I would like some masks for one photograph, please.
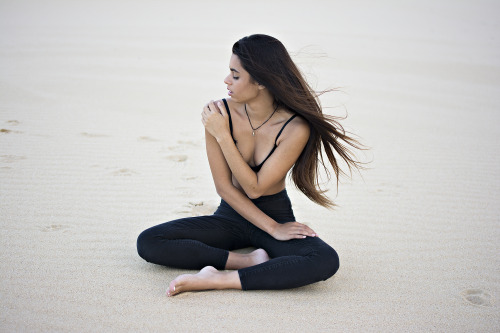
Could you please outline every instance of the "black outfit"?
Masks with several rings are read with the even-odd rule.
[[[247,247],[263,248],[272,259],[258,265],[238,270],[243,290],[270,289],[282,289],[298,287],[327,279],[336,273],[339,267],[339,257],[334,249],[317,237],[309,237],[284,241],[277,240],[245,219],[222,199],[214,215],[184,218],[161,224],[143,231],[138,237],[137,246],[139,255],[148,262],[173,267],[198,270],[206,266],[213,266],[218,269],[225,269],[229,251]],[[255,205],[278,223],[283,223],[296,221],[286,189],[276,194],[265,196],[251,200]],[[255,167],[259,169],[276,148],[276,143],[275,147],[261,164]],[[287,121],[278,135],[275,143],[286,125],[292,120],[294,116]],[[224,101],[229,115],[229,109],[225,100]],[[230,124],[232,136],[232,121]]]

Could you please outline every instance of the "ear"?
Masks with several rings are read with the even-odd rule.
[[[261,83],[257,83],[258,85],[258,89],[261,90],[266,89],[266,87],[265,86],[260,84]]]

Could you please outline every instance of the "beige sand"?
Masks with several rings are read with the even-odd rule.
[[[0,5],[0,282],[0,331],[156,331],[173,332],[270,331],[274,332],[383,331],[493,332],[500,330],[500,148],[499,144],[500,68],[498,5],[495,1],[420,1],[411,5],[396,1],[312,1],[288,2],[252,1],[242,5],[229,0],[215,4],[157,1],[3,1]],[[324,105],[339,106],[327,111],[341,116],[348,109],[347,127],[359,134],[372,149],[365,157],[373,160],[370,170],[341,184],[335,212],[320,208],[289,187],[298,220],[308,222],[341,256],[341,270],[328,281],[293,290],[248,292],[234,291],[188,293],[169,299],[164,294],[168,282],[184,271],[151,265],[139,258],[134,247],[137,234],[151,225],[183,216],[210,213],[218,203],[205,157],[201,107],[208,99],[225,97],[224,78],[233,41],[258,31],[279,37],[295,54],[295,58],[317,88],[343,86],[344,93],[325,95]]]

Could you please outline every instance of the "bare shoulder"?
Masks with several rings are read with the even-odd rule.
[[[285,128],[280,138],[282,140],[291,140],[295,142],[306,142],[309,138],[310,132],[310,128],[309,124],[305,119],[298,115],[292,119]]]
[[[226,102],[227,102],[228,106],[230,109],[230,111],[235,111],[240,110],[243,106],[243,104],[236,102],[230,98],[225,98]],[[222,99],[221,102],[222,104]]]
[[[222,99],[213,100],[213,102],[218,108],[219,104],[221,107],[225,107],[223,100],[225,100],[229,109],[230,112],[236,111],[240,109],[241,104],[234,101],[230,98],[220,98]],[[210,102],[206,103],[209,104]]]
[[[298,115],[287,125],[289,126],[291,131],[295,134],[302,134],[306,136],[309,136],[310,132],[310,127],[308,122],[302,117]]]

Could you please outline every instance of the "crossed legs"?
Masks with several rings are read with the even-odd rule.
[[[187,291],[201,290],[218,289],[242,289],[240,278],[237,270],[243,268],[254,266],[269,260],[269,257],[266,251],[262,249],[258,249],[250,253],[245,254],[230,252],[226,264],[226,269],[234,271],[227,272],[219,271],[211,266],[204,267],[196,274],[183,274],[174,279],[169,285],[167,292],[168,297]]]
[[[190,269],[202,269],[196,274],[183,274],[174,279],[169,285],[167,293],[171,297],[184,291],[218,289],[242,289],[246,290],[265,289],[281,289],[297,287],[327,279],[338,270],[338,256],[333,249],[317,237],[282,242],[276,240],[261,230],[246,222],[225,219],[218,216],[206,216],[178,220],[162,224],[146,230],[139,236],[137,243],[139,255],[147,261],[166,266]],[[235,253],[231,250],[253,246],[259,249],[247,254]]]

